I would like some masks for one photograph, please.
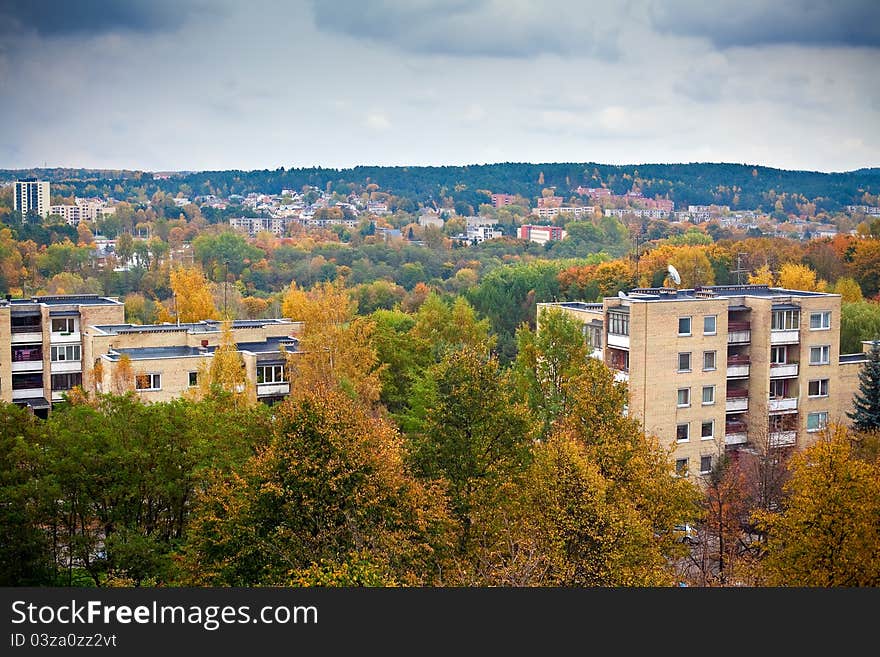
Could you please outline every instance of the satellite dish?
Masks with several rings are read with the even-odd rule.
[[[677,286],[681,283],[681,278],[676,268],[670,263],[667,268],[669,275]]]
[[[619,291],[618,293],[618,297],[622,299],[626,299],[627,298],[627,294],[623,291]]]

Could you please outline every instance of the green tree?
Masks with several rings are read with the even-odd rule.
[[[555,419],[569,410],[571,388],[569,382],[580,374],[589,354],[590,348],[581,330],[581,324],[562,309],[553,307],[542,311],[538,317],[539,329],[535,334],[524,324],[517,332],[518,349],[514,369],[517,381],[528,401],[529,407],[543,425],[542,435],[546,435]]]
[[[880,303],[868,301],[853,303],[843,303],[841,309],[841,327],[840,331],[841,353],[858,353],[862,351],[862,342],[866,340],[873,340],[880,339]]]
[[[855,428],[860,431],[867,431],[880,430],[880,341],[874,341],[868,353],[868,358],[859,373],[859,389],[853,398],[853,411],[846,414],[852,420]]]

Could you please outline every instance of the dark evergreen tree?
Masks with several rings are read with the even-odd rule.
[[[853,406],[854,410],[847,414],[853,421],[855,428],[862,431],[876,430],[880,429],[880,341],[874,341],[868,354],[868,359],[859,374],[859,389],[854,398]]]

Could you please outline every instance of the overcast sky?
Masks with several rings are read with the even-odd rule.
[[[155,170],[242,169],[312,166],[467,164],[499,162],[737,162],[793,169],[840,171],[880,164],[880,0],[604,0],[284,0],[125,0],[0,0],[0,168],[59,166]]]

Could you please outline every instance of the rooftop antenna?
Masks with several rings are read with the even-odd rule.
[[[681,278],[678,271],[672,264],[668,264],[667,270],[670,277],[673,281],[676,286],[681,284]]]
[[[736,268],[730,272],[736,274],[737,278],[737,284],[742,286],[742,275],[747,272],[742,267],[741,261],[743,256],[746,255],[744,252],[738,252],[736,256]]]

